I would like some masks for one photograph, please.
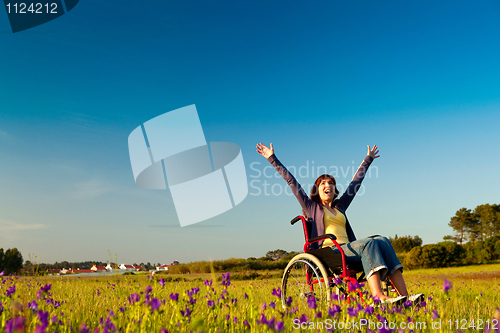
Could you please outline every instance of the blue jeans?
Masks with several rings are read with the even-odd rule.
[[[390,277],[397,269],[401,269],[403,268],[390,242],[386,237],[381,236],[377,236],[373,238],[365,238],[341,245],[341,247],[345,254],[347,264],[351,264],[355,265],[361,263],[367,279],[375,272],[380,271],[380,278],[382,279],[387,275]],[[335,246],[331,248],[336,252],[339,253],[338,249]]]

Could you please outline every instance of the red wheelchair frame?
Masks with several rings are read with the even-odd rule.
[[[311,251],[311,245],[318,242],[329,238],[340,252],[342,260],[342,270],[339,278],[347,283],[347,297],[348,303],[350,299],[349,295],[351,291],[359,288],[353,288],[353,284],[359,284],[358,279],[356,279],[357,270],[350,270],[346,264],[345,254],[343,250],[336,240],[336,236],[332,234],[327,234],[310,239],[306,219],[302,216],[296,216],[291,222],[292,226],[301,219],[305,238],[304,253],[307,253]],[[319,283],[324,282],[323,279],[317,280],[313,280],[310,272],[306,270],[306,274],[307,284],[310,285],[311,291],[313,293],[313,285]],[[329,286],[334,278],[332,275],[327,278],[329,279],[328,284]],[[359,289],[358,293],[363,301],[363,294]]]

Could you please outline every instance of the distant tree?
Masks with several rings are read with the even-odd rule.
[[[480,226],[478,230],[482,235],[482,240],[489,238],[495,235],[500,233],[500,205],[483,204],[476,207],[473,213],[479,221]]]
[[[392,243],[393,247],[396,252],[406,252],[410,251],[413,247],[421,246],[423,242],[421,238],[417,235],[412,237],[411,236],[407,236],[399,237],[395,234],[395,238],[389,238],[390,242]]]
[[[4,271],[5,270],[4,265],[4,252],[3,248],[0,248],[0,272]]]
[[[6,274],[14,273],[18,273],[23,267],[23,259],[21,254],[17,248],[8,249],[4,252],[3,247],[0,250],[0,272],[4,270]]]
[[[462,208],[456,212],[455,216],[453,216],[448,224],[455,232],[455,236],[445,236],[446,238],[454,241],[460,244],[467,240],[474,240],[478,239],[482,235],[478,228],[479,222],[474,213],[472,213],[470,209]]]
[[[273,251],[269,251],[266,253],[266,257],[271,259],[274,260],[278,260],[288,255],[289,253],[286,251],[279,249]]]

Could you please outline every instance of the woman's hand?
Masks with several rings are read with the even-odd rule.
[[[261,143],[258,143],[256,147],[258,153],[263,156],[267,159],[268,158],[272,155],[274,154],[274,150],[272,142],[270,145],[270,148]]]
[[[377,145],[374,145],[372,149],[371,149],[369,145],[368,146],[368,151],[367,155],[371,156],[374,159],[378,158],[379,156],[380,158],[380,155],[376,155],[379,153]]]

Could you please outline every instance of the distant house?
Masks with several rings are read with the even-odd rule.
[[[138,271],[145,271],[144,267],[139,265],[137,266],[135,266],[135,270]]]
[[[62,270],[58,269],[49,269],[46,271],[50,274],[60,274],[60,271]]]
[[[119,267],[120,270],[127,272],[132,272],[137,271],[136,268],[132,265],[126,265],[122,263]]]
[[[105,267],[106,271],[110,272],[114,270],[119,270],[119,267],[113,264],[107,263],[109,264]]]
[[[94,265],[89,269],[92,270],[94,272],[105,272],[107,271],[105,266],[98,265]]]
[[[77,274],[84,273],[93,273],[95,272],[90,269],[81,269],[77,268],[76,270],[73,270],[73,273]]]
[[[73,272],[71,268],[69,269],[64,268],[60,270],[60,274],[72,274]]]
[[[159,271],[163,271],[161,270],[168,271],[169,267],[174,266],[172,265],[162,265],[160,266],[156,266],[156,270]]]

